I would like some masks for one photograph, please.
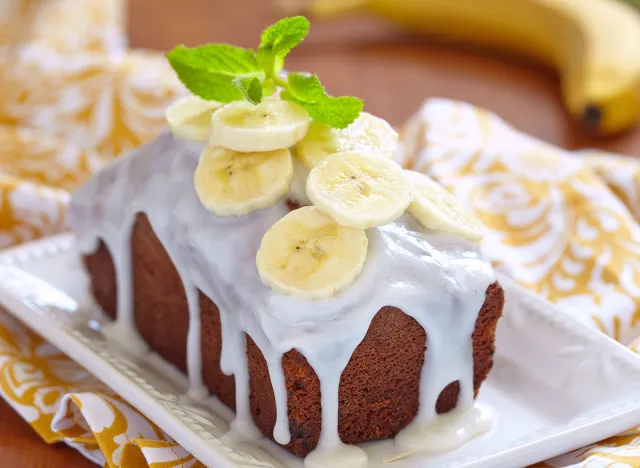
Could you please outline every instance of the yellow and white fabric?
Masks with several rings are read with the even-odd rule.
[[[472,208],[491,230],[483,246],[497,268],[523,285],[560,306],[562,310],[612,336],[635,351],[640,351],[640,160],[592,152],[570,154],[515,130],[495,116],[467,104],[431,99],[400,130],[406,166],[432,175]],[[112,158],[154,137],[162,129],[164,107],[184,92],[160,54],[128,51],[123,30],[124,0],[0,0],[0,247],[5,247],[66,229],[65,213],[70,191]],[[47,443],[64,441],[98,464],[111,467],[199,467],[203,466],[150,421],[63,354],[0,310],[0,393]],[[540,467],[640,467],[640,426],[601,442],[536,465]]]

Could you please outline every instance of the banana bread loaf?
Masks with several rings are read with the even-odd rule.
[[[423,328],[411,317],[394,307],[384,307],[376,314],[364,339],[356,349],[340,378],[339,433],[345,443],[353,444],[392,437],[412,421],[418,410],[420,377],[428,338]],[[179,275],[145,215],[138,214],[131,239],[132,244],[135,320],[138,331],[152,349],[183,372],[187,371],[186,356],[189,315],[185,293]],[[283,355],[282,360],[288,398],[287,403],[291,440],[284,448],[299,456],[306,456],[317,444],[320,433],[320,388],[318,379],[313,369],[299,352],[292,350]],[[220,369],[222,342],[219,308],[206,296],[199,291],[202,334],[203,378],[208,389],[230,408],[235,409],[235,389],[233,376],[227,376]],[[485,301],[478,315],[472,337],[473,351],[473,384],[475,395],[492,368],[496,326],[504,305],[504,292],[497,282],[487,288]],[[276,409],[268,368],[260,348],[247,336],[247,355],[250,380],[250,405],[253,421],[264,435],[273,439]],[[84,257],[85,264],[91,277],[94,297],[110,317],[115,318],[115,298],[117,294],[114,270],[108,249],[102,242],[97,251]],[[437,413],[448,412],[456,406],[460,384],[451,381],[437,398]],[[290,209],[298,206],[290,203]]]
[[[210,149],[166,132],[150,143],[116,160],[74,194],[69,215],[91,282],[92,295],[112,322],[104,325],[105,334],[136,353],[150,349],[188,376],[191,397],[213,394],[237,413],[230,430],[240,437],[262,433],[296,455],[314,457],[313,466],[366,466],[366,454],[352,444],[421,432],[440,413],[469,409],[492,365],[496,325],[505,299],[490,264],[479,253],[479,228],[456,205],[450,194],[422,174],[411,173],[367,154],[333,155],[326,160],[338,165],[347,160],[372,173],[352,186],[367,197],[376,186],[367,184],[378,174],[383,182],[404,193],[399,210],[391,197],[392,222],[378,220],[367,229],[344,226],[303,197],[308,171],[284,149],[269,153],[236,153],[220,147]],[[275,183],[290,187],[288,194],[260,209],[242,199],[245,190],[264,204],[261,192],[245,184],[262,171],[276,171]],[[369,116],[353,124],[361,129],[338,134],[337,139],[384,134],[392,148],[393,130]],[[317,146],[326,150],[326,145],[311,141],[297,149],[310,165],[318,164]],[[201,197],[208,197],[212,209],[249,210],[245,215],[215,215],[209,211]],[[342,221],[372,222],[379,215],[369,210],[365,216],[353,212]],[[447,229],[424,229],[435,217]],[[278,258],[278,250],[292,259],[293,270]],[[401,184],[416,184],[415,195]],[[289,171],[290,181],[283,181],[281,170]],[[310,138],[324,138],[332,133],[324,131]],[[325,210],[333,209],[329,191]],[[411,213],[403,211],[414,196]],[[225,186],[235,176],[243,182]],[[345,179],[357,180],[358,171]],[[210,182],[213,173],[223,178]]]

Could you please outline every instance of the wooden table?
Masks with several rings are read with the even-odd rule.
[[[449,46],[407,36],[384,23],[370,18],[354,18],[312,26],[312,32],[304,44],[294,51],[287,63],[288,68],[318,73],[328,90],[335,95],[355,95],[365,99],[368,111],[386,118],[393,124],[398,124],[411,115],[426,97],[437,96],[465,100],[494,111],[511,123],[533,135],[567,148],[597,147],[640,157],[640,129],[614,138],[600,139],[587,136],[569,121],[560,102],[558,80],[554,73],[513,57],[502,56],[482,51]],[[270,0],[130,0],[129,26],[131,45],[137,47],[167,49],[178,43],[190,45],[214,41],[227,42],[255,48],[261,30],[281,16]],[[0,454],[2,466],[28,468],[87,467],[92,465],[70,448],[46,446],[0,399]]]

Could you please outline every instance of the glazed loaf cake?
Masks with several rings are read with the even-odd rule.
[[[193,189],[193,175],[202,146],[164,134],[153,142],[123,157],[74,194],[70,216],[91,281],[94,298],[113,322],[111,335],[118,335],[128,347],[150,348],[188,376],[193,390],[206,388],[241,417],[252,421],[261,432],[298,456],[305,456],[319,444],[333,418],[337,426],[336,437],[349,444],[392,437],[409,424],[421,411],[442,413],[473,400],[492,365],[496,324],[502,312],[504,295],[487,262],[480,257],[475,246],[450,236],[416,234],[409,219],[369,234],[374,254],[360,277],[341,299],[324,301],[290,299],[271,292],[258,280],[253,259],[263,230],[292,209],[284,199],[274,208],[224,223],[201,207]],[[354,344],[350,352],[329,348],[326,362],[336,361],[335,395],[331,395],[331,365],[323,366],[317,356],[302,349],[315,339]],[[311,310],[316,316],[332,310],[332,301],[340,315],[329,316],[339,327],[329,328],[306,321],[273,325],[282,308],[289,322]],[[229,325],[234,316],[249,322],[241,326]],[[264,315],[248,310],[252,306],[269,311]],[[252,302],[245,299],[254,293],[258,298]],[[346,357],[344,371],[338,362]]]
[[[339,435],[345,443],[353,444],[392,437],[412,421],[418,410],[420,377],[428,338],[423,328],[413,319],[397,308],[388,306],[383,308],[376,314],[364,339],[356,349],[340,378]],[[184,373],[188,370],[186,356],[189,315],[185,293],[179,275],[144,214],[138,214],[131,239],[132,247],[135,321],[138,331],[153,350]],[[282,357],[288,400],[287,407],[292,440],[283,447],[299,456],[305,456],[316,447],[320,433],[320,385],[313,369],[299,352],[291,350]],[[219,312],[215,304],[199,291],[202,334],[203,376],[207,388],[229,407],[235,410],[235,389],[233,376],[227,376],[219,369],[222,337]],[[475,396],[492,367],[496,326],[504,304],[503,290],[497,282],[486,289],[486,298],[478,315],[472,337],[473,351],[473,383]],[[260,349],[247,337],[247,356],[249,371],[251,414],[256,425],[264,435],[272,439],[276,416],[275,402],[267,365]],[[85,265],[92,279],[92,289],[95,299],[109,316],[115,320],[117,288],[113,263],[108,249],[102,242],[97,251],[84,257]],[[453,382],[444,388],[437,399],[436,408],[438,413],[448,412],[456,406],[460,384]]]

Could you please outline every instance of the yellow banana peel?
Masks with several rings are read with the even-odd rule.
[[[640,12],[629,5],[616,0],[309,0],[305,5],[305,13],[317,19],[330,18],[356,12],[368,12],[416,32],[422,32],[458,42],[469,43],[501,49],[528,56],[556,68],[560,74],[564,101],[570,113],[590,130],[600,134],[612,134],[635,126],[640,118]]]

